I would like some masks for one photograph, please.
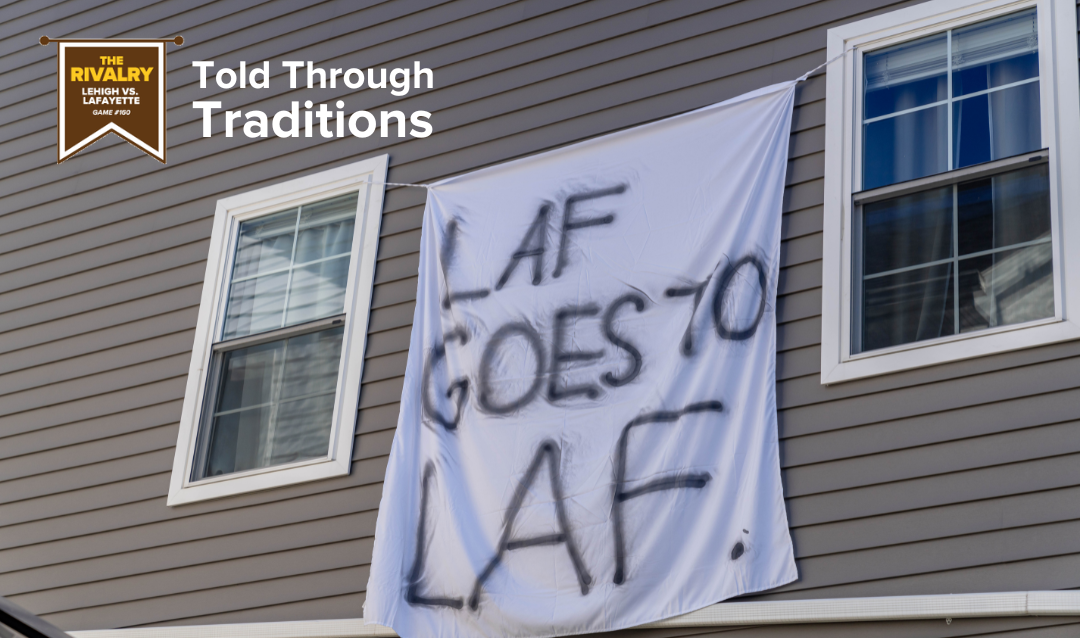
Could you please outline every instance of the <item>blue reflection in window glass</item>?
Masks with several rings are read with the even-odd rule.
[[[1036,81],[959,100],[953,103],[953,145],[954,169],[1000,159],[1036,150],[1041,148],[1041,119],[1039,107],[1039,82]]]
[[[938,102],[947,98],[947,34],[938,34],[867,54],[864,59],[864,118],[869,119]]]
[[[863,189],[868,189],[948,171],[947,120],[947,105],[941,105],[865,124],[863,144],[866,151],[864,155]]]
[[[871,189],[1042,149],[1040,111],[1037,12],[1032,8],[865,54],[863,61],[863,127],[862,190]]]

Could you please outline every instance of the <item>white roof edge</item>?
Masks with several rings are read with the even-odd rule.
[[[648,624],[641,628],[661,628],[849,622],[1023,616],[1053,616],[1080,615],[1080,591],[1031,591],[991,593],[801,600],[756,602],[729,602],[714,604],[691,613]],[[66,632],[74,638],[322,638],[393,637],[397,635],[392,629],[378,625],[365,625],[362,618],[348,619],[277,622],[73,631]]]

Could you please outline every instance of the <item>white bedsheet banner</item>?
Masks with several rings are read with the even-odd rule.
[[[783,195],[794,92],[794,83],[779,84],[690,113],[440,182],[428,194],[422,232],[418,293],[400,412],[380,505],[364,620],[392,627],[402,636],[551,636],[626,628],[689,612],[734,596],[774,588],[797,579],[780,482],[775,399],[776,300]]]

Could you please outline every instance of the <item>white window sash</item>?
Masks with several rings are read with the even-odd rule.
[[[380,226],[388,155],[381,156],[223,199],[217,202],[208,258],[169,491],[168,506],[219,498],[348,474],[350,469]],[[200,423],[206,402],[207,380],[214,343],[222,331],[232,262],[240,223],[260,216],[358,190],[357,214],[344,304],[345,324],[328,453],[326,457],[208,478],[194,482],[190,480]]]
[[[1080,276],[1065,276],[1080,271],[1080,179],[1062,177],[1080,175],[1080,91],[1075,0],[936,0],[828,30],[828,59],[846,53],[828,69],[826,80],[826,128],[824,194],[821,384],[830,384],[1080,338]],[[1050,319],[980,331],[851,355],[853,316],[853,232],[854,210],[852,194],[860,190],[862,100],[860,94],[863,53],[1020,10],[1037,6],[1040,49],[1040,91],[1043,144],[1049,151],[1051,208],[1056,316]]]

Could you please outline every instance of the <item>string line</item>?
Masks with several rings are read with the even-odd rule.
[[[795,81],[796,83],[806,81],[812,74],[834,62],[841,58],[854,48],[847,48],[835,56],[829,59],[800,76]],[[400,183],[375,181],[367,183],[394,186],[431,189],[435,186],[428,184]]]

